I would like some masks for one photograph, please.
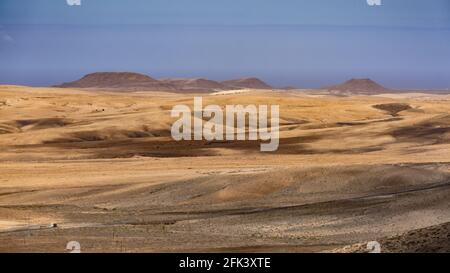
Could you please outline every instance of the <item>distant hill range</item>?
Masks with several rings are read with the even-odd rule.
[[[246,89],[272,89],[272,87],[259,79],[255,78],[246,78],[219,82],[201,78],[169,78],[158,80],[143,74],[128,72],[98,72],[86,75],[80,79],[72,82],[64,83],[54,87],[67,88],[89,88],[115,90],[128,91],[159,91],[182,92],[211,92],[227,90]]]
[[[166,78],[159,81],[172,86],[179,91],[192,92],[210,92],[218,90],[223,90],[227,89],[227,87],[216,81],[200,78]]]
[[[244,79],[231,80],[220,82],[224,85],[231,88],[238,89],[272,89],[272,87],[267,84],[259,79],[255,78],[242,78]]]
[[[327,87],[323,88],[328,90],[332,93],[343,94],[343,95],[348,94],[363,94],[372,95],[376,94],[385,93],[390,90],[370,79],[352,79],[341,84]]]

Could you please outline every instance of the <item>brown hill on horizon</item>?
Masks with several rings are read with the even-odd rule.
[[[130,91],[146,90],[155,91],[184,92],[188,93],[205,92],[211,92],[227,90],[244,89],[271,89],[273,88],[261,80],[256,78],[246,78],[231,80],[220,82],[202,78],[167,78],[158,80],[143,74],[131,72],[95,72],[84,76],[80,79],[75,81],[64,83],[60,85],[56,85],[53,87],[66,88],[93,88],[113,90]]]
[[[175,86],[177,89],[189,91],[210,92],[217,90],[223,90],[227,89],[226,86],[216,81],[211,80],[202,78],[166,78],[159,81],[171,85]]]
[[[389,90],[381,85],[370,79],[366,78],[367,79],[352,79],[341,84],[328,87],[324,88],[334,92],[342,93],[359,94],[376,94],[383,93]]]
[[[98,72],[85,75],[80,79],[72,82],[64,83],[54,87],[69,88],[94,88],[117,89],[132,90],[143,89],[167,91],[175,91],[176,87],[170,84],[161,82],[157,80],[146,75],[130,72]]]
[[[247,89],[245,88],[254,89],[272,89],[274,88],[261,80],[260,79],[251,77],[252,78],[246,78],[231,80],[223,81],[220,83],[226,86],[230,89]]]

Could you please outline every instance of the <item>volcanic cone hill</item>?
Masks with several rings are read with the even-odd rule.
[[[118,89],[131,91],[143,89],[148,90],[175,91],[176,87],[167,83],[161,82],[146,75],[129,72],[97,72],[86,75],[80,79],[72,82],[64,83],[55,87],[68,88],[91,88],[114,89]]]
[[[230,89],[272,89],[272,87],[258,78],[243,78],[241,79],[229,80],[221,82],[224,85]]]
[[[203,92],[209,92],[219,90],[223,90],[227,89],[226,86],[216,81],[206,79],[202,78],[167,78],[160,81],[162,82],[174,86],[179,90]]]
[[[324,88],[336,93],[353,94],[377,94],[386,92],[388,89],[370,79],[352,79],[344,83],[337,85]]]

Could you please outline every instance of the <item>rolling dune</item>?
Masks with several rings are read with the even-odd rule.
[[[448,251],[448,225],[450,217],[450,107],[448,95],[416,95],[336,96],[288,91],[249,90],[241,93],[225,93],[215,96],[203,96],[203,105],[250,104],[280,104],[280,148],[274,153],[260,153],[260,141],[201,141],[175,142],[170,135],[172,105],[181,104],[192,105],[195,94],[179,94],[152,92],[114,92],[52,88],[35,88],[15,86],[0,86],[0,252],[64,252],[67,241],[80,241],[83,252],[172,252],[176,251],[215,252],[364,252],[366,242],[377,240],[390,252]]]

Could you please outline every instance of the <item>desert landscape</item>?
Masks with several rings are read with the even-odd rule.
[[[67,252],[66,246],[69,241],[79,241],[82,252],[367,252],[367,242],[379,241],[383,252],[450,252],[450,95],[415,91],[397,92],[386,88],[369,79],[355,79],[319,90],[276,89],[255,78],[218,82],[205,79],[157,79],[134,73],[98,73],[88,75],[78,81],[53,87],[0,86],[0,252]],[[280,145],[277,152],[260,153],[258,141],[174,141],[169,131],[174,120],[169,114],[172,107],[179,104],[192,105],[194,96],[202,96],[205,104],[276,104],[280,106]]]

